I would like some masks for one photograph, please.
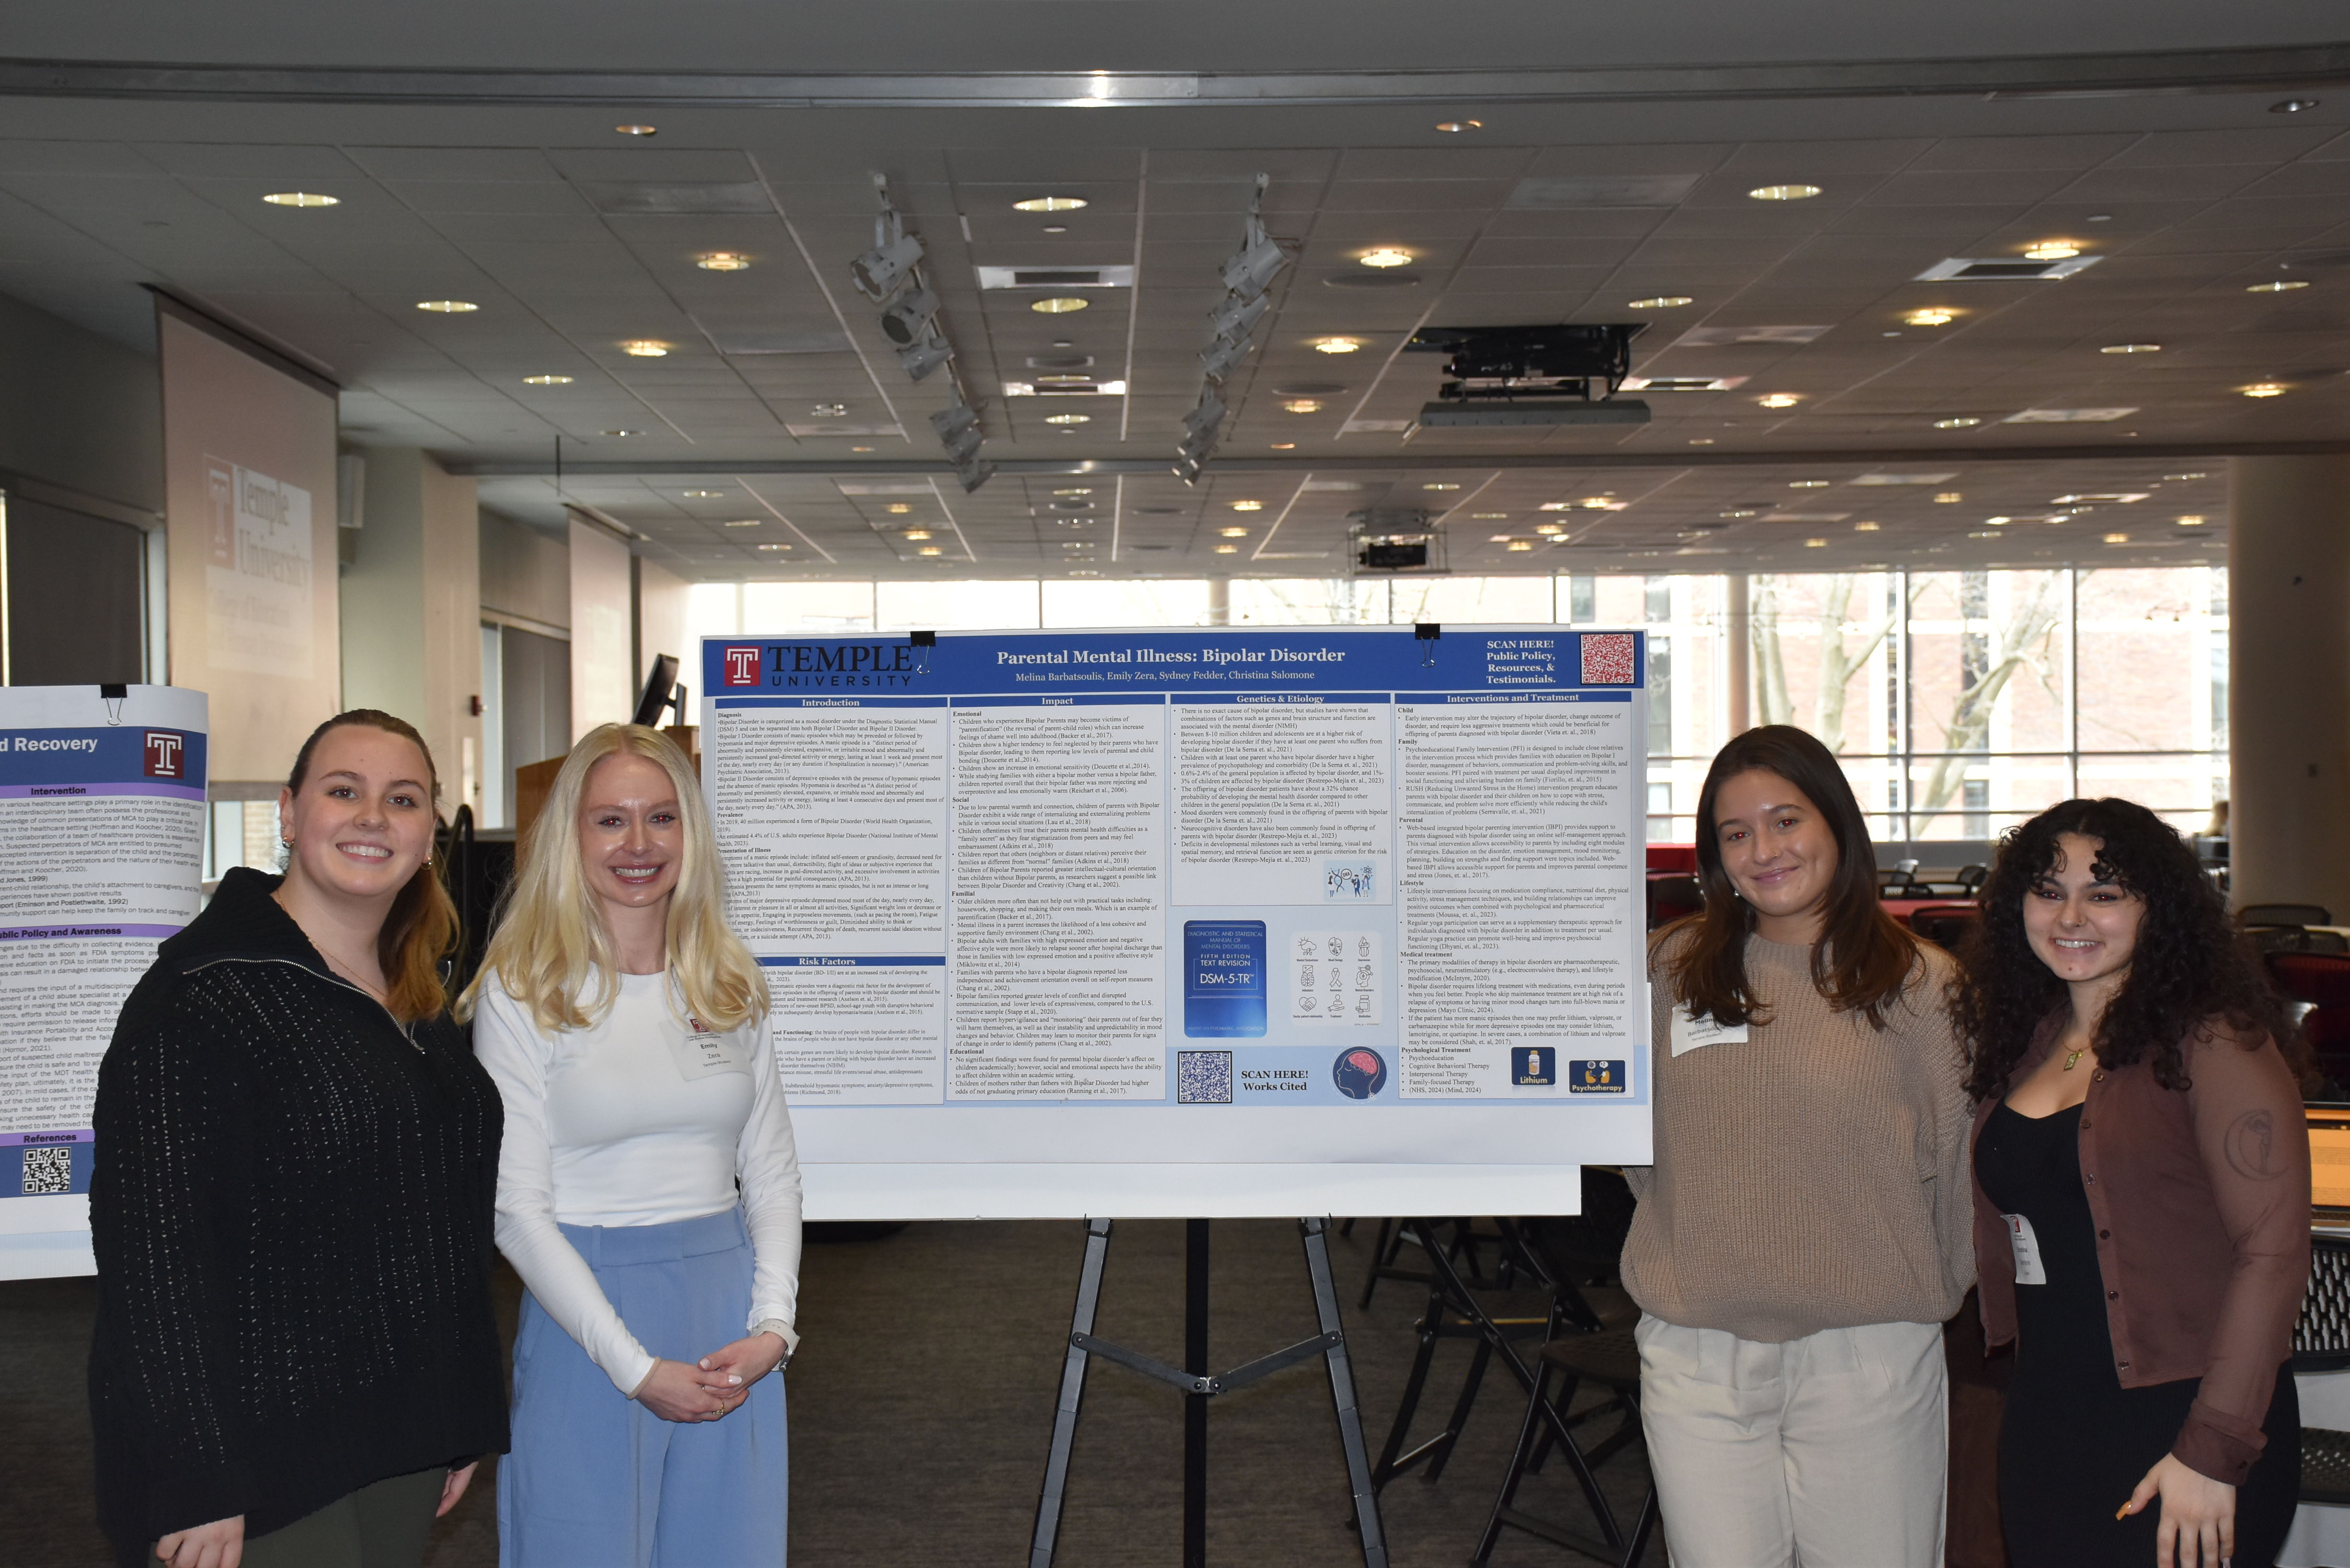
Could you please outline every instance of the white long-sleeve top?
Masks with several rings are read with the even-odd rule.
[[[743,1205],[754,1251],[754,1284],[745,1333],[764,1323],[795,1324],[801,1237],[801,1189],[794,1137],[765,1020],[717,1037],[696,1029],[665,974],[619,976],[619,996],[601,1023],[546,1035],[494,977],[484,985],[473,1027],[475,1053],[500,1089],[505,1118],[496,1195],[495,1240],[534,1296],[625,1394],[632,1394],[655,1364],[604,1294],[588,1264],[557,1226],[641,1226],[702,1217]]]

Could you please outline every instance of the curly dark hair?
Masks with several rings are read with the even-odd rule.
[[[2098,1063],[2109,1069],[2150,1058],[2154,1077],[2164,1088],[2187,1089],[2183,1047],[2199,1031],[2223,1023],[2251,1044],[2287,1037],[2278,1004],[2262,967],[2232,925],[2223,899],[2178,834],[2142,805],[2117,798],[2065,800],[2005,834],[1981,891],[1983,919],[1957,952],[1960,972],[1952,986],[1951,1016],[1969,1049],[1969,1090],[1979,1101],[2002,1094],[2037,1030],[2068,999],[2067,988],[2031,949],[2023,923],[2024,900],[2056,865],[2059,837],[2072,833],[2099,843],[2095,870],[2144,900],[2144,912],[2127,975],[2099,1022],[2093,1044]]]

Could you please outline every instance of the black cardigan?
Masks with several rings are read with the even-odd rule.
[[[100,1297],[89,1369],[99,1521],[128,1563],[169,1532],[242,1513],[248,1537],[271,1532],[377,1480],[505,1449],[507,1430],[501,1351],[488,1282],[502,1113],[495,1085],[472,1056],[467,1033],[444,1015],[402,1028],[371,997],[336,977],[271,894],[280,879],[236,868],[191,926],[169,940],[125,1005],[99,1074],[90,1206]]]

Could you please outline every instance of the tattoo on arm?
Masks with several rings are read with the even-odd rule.
[[[2237,1174],[2251,1180],[2274,1180],[2285,1174],[2282,1163],[2276,1158],[2274,1117],[2266,1108],[2245,1111],[2228,1129],[2223,1142],[2227,1160]]]

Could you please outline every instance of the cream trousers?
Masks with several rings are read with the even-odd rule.
[[[1939,1325],[1900,1322],[1828,1330],[1781,1345],[1745,1340],[1721,1330],[1686,1328],[1644,1314],[1636,1332],[1642,1365],[1642,1417],[1672,1568],[1939,1568],[1943,1562],[1948,1385]]]

